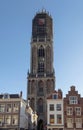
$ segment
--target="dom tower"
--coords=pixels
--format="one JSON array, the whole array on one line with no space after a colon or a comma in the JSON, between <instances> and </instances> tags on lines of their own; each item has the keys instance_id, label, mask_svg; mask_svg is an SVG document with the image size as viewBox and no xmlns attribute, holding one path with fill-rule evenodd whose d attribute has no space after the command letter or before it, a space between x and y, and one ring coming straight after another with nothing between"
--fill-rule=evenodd
<instances>
[{"instance_id":1,"label":"dom tower","mask_svg":"<svg viewBox=\"0 0 83 130\"><path fill-rule=\"evenodd\" d=\"M44 121L42 122L46 123L46 100L48 96L52 93L55 88L55 78L53 64L53 30L52 26L53 24L52 17L45 11L41 11L43 12L38 12L34 17L32 21L32 36L30 46L31 44L31 51L30 72L28 74L28 84L27 89L28 87L27 96L27 101L29 98L30 102L30 105L34 111L35 112L37 112L38 116L38 123Z\"/></svg>"}]
</instances>

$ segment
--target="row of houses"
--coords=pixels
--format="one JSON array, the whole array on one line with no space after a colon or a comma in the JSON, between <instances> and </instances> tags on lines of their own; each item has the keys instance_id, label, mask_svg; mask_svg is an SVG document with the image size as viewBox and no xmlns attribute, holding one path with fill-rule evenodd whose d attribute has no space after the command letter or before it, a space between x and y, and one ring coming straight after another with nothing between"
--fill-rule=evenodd
<instances>
[{"instance_id":1,"label":"row of houses","mask_svg":"<svg viewBox=\"0 0 83 130\"><path fill-rule=\"evenodd\" d=\"M77 93L79 92L75 90L75 86L71 86L70 88L70 92L69 90L67 95L66 93L66 97L63 98L62 96L62 92L61 90L55 91L54 92L49 98L48 96L47 103L47 129L50 130L83 130L83 97L79 96L81 95Z\"/></svg>"},{"instance_id":2,"label":"row of houses","mask_svg":"<svg viewBox=\"0 0 83 130\"><path fill-rule=\"evenodd\" d=\"M1 94L0 97L0 130L22 130L33 129L36 126L37 122L37 114L33 112L33 111L29 105L27 104L26 99L25 101L22 97L22 92L19 94L7 94L9 93ZM35 126L34 125L35 123Z\"/></svg>"},{"instance_id":3,"label":"row of houses","mask_svg":"<svg viewBox=\"0 0 83 130\"><path fill-rule=\"evenodd\" d=\"M83 130L83 97L80 96L80 93L79 95L77 90L76 92L75 86L71 86L70 89L64 98L63 97L62 91L60 89L57 91L55 90L47 99L47 123L44 129L51 130ZM22 92L19 94L6 94L8 93L2 94L0 96L0 130L25 130L29 129L29 130L38 128L37 127L37 117L38 119L36 112L35 113L29 105L29 100L28 103L22 97Z\"/></svg>"}]
</instances>

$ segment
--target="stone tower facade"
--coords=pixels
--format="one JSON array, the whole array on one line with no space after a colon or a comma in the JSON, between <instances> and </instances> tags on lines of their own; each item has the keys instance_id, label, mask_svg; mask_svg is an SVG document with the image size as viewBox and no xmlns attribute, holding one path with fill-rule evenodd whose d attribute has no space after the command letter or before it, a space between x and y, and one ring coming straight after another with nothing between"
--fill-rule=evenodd
<instances>
[{"instance_id":1,"label":"stone tower facade","mask_svg":"<svg viewBox=\"0 0 83 130\"><path fill-rule=\"evenodd\" d=\"M31 44L31 51L30 72L28 72L28 76L27 93L27 101L28 99L30 100L30 104L35 113L36 111L38 115L38 121L41 120L45 122L46 122L46 100L49 95L54 91L55 87L55 77L53 65L53 21L51 16L45 11L40 11L42 12L38 12L34 17L32 21L32 36L30 46Z\"/></svg>"}]
</instances>

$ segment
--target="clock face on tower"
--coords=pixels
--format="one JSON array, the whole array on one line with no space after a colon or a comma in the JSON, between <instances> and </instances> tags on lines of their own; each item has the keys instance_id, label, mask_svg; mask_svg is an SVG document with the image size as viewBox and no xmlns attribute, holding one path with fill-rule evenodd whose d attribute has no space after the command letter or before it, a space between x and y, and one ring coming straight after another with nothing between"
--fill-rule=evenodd
<instances>
[{"instance_id":1,"label":"clock face on tower","mask_svg":"<svg viewBox=\"0 0 83 130\"><path fill-rule=\"evenodd\" d=\"M39 18L38 21L38 25L40 25L40 26L45 24L45 19L43 18Z\"/></svg>"}]
</instances>

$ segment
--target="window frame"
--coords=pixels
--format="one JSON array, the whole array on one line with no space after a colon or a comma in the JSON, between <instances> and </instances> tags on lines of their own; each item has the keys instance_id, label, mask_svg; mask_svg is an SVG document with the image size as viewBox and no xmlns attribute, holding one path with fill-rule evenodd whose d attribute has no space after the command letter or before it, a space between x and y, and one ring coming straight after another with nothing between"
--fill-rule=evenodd
<instances>
[{"instance_id":1,"label":"window frame","mask_svg":"<svg viewBox=\"0 0 83 130\"><path fill-rule=\"evenodd\" d=\"M73 128L73 118L67 118L67 128Z\"/></svg>"},{"instance_id":2,"label":"window frame","mask_svg":"<svg viewBox=\"0 0 83 130\"><path fill-rule=\"evenodd\" d=\"M76 96L69 96L69 103L72 104L78 104L78 97Z\"/></svg>"},{"instance_id":3,"label":"window frame","mask_svg":"<svg viewBox=\"0 0 83 130\"><path fill-rule=\"evenodd\" d=\"M76 129L77 128L82 128L82 118L75 118Z\"/></svg>"},{"instance_id":4,"label":"window frame","mask_svg":"<svg viewBox=\"0 0 83 130\"><path fill-rule=\"evenodd\" d=\"M81 115L81 107L75 107L75 114L77 115ZM76 109L77 109L77 110L76 111Z\"/></svg>"},{"instance_id":5,"label":"window frame","mask_svg":"<svg viewBox=\"0 0 83 130\"><path fill-rule=\"evenodd\" d=\"M68 115L73 115L73 107L68 107L66 108L67 114Z\"/></svg>"},{"instance_id":6,"label":"window frame","mask_svg":"<svg viewBox=\"0 0 83 130\"><path fill-rule=\"evenodd\" d=\"M53 99L58 99L58 94L54 94L52 95Z\"/></svg>"},{"instance_id":7,"label":"window frame","mask_svg":"<svg viewBox=\"0 0 83 130\"><path fill-rule=\"evenodd\" d=\"M38 65L38 72L39 72L43 73L45 68L44 63L45 62L39 62Z\"/></svg>"},{"instance_id":8,"label":"window frame","mask_svg":"<svg viewBox=\"0 0 83 130\"><path fill-rule=\"evenodd\" d=\"M6 112L5 111L5 104L0 104L0 113Z\"/></svg>"},{"instance_id":9,"label":"window frame","mask_svg":"<svg viewBox=\"0 0 83 130\"><path fill-rule=\"evenodd\" d=\"M49 106L49 110L52 111L54 111L54 104L50 104Z\"/></svg>"},{"instance_id":10,"label":"window frame","mask_svg":"<svg viewBox=\"0 0 83 130\"><path fill-rule=\"evenodd\" d=\"M5 115L5 122L7 125L11 125L11 115L7 114L9 115Z\"/></svg>"},{"instance_id":11,"label":"window frame","mask_svg":"<svg viewBox=\"0 0 83 130\"><path fill-rule=\"evenodd\" d=\"M45 57L45 51L43 46L40 46L39 50L38 48L38 57Z\"/></svg>"},{"instance_id":12,"label":"window frame","mask_svg":"<svg viewBox=\"0 0 83 130\"><path fill-rule=\"evenodd\" d=\"M12 124L13 126L18 125L19 120L17 119L19 119L18 115L13 115L12 118Z\"/></svg>"},{"instance_id":13,"label":"window frame","mask_svg":"<svg viewBox=\"0 0 83 130\"><path fill-rule=\"evenodd\" d=\"M55 118L54 114L50 114L49 116L49 120L50 124L54 124L55 122Z\"/></svg>"},{"instance_id":14,"label":"window frame","mask_svg":"<svg viewBox=\"0 0 83 130\"><path fill-rule=\"evenodd\" d=\"M6 111L7 113L11 113L12 111L12 104L11 103L7 103L6 106Z\"/></svg>"},{"instance_id":15,"label":"window frame","mask_svg":"<svg viewBox=\"0 0 83 130\"><path fill-rule=\"evenodd\" d=\"M19 104L20 106L19 102L15 102L14 104L13 102L13 112L15 113L19 112Z\"/></svg>"},{"instance_id":16,"label":"window frame","mask_svg":"<svg viewBox=\"0 0 83 130\"><path fill-rule=\"evenodd\" d=\"M56 109L57 111L61 111L62 107L60 103L59 103L57 104L56 105Z\"/></svg>"},{"instance_id":17,"label":"window frame","mask_svg":"<svg viewBox=\"0 0 83 130\"><path fill-rule=\"evenodd\" d=\"M61 114L57 114L57 124L62 124L62 115Z\"/></svg>"}]
</instances>

